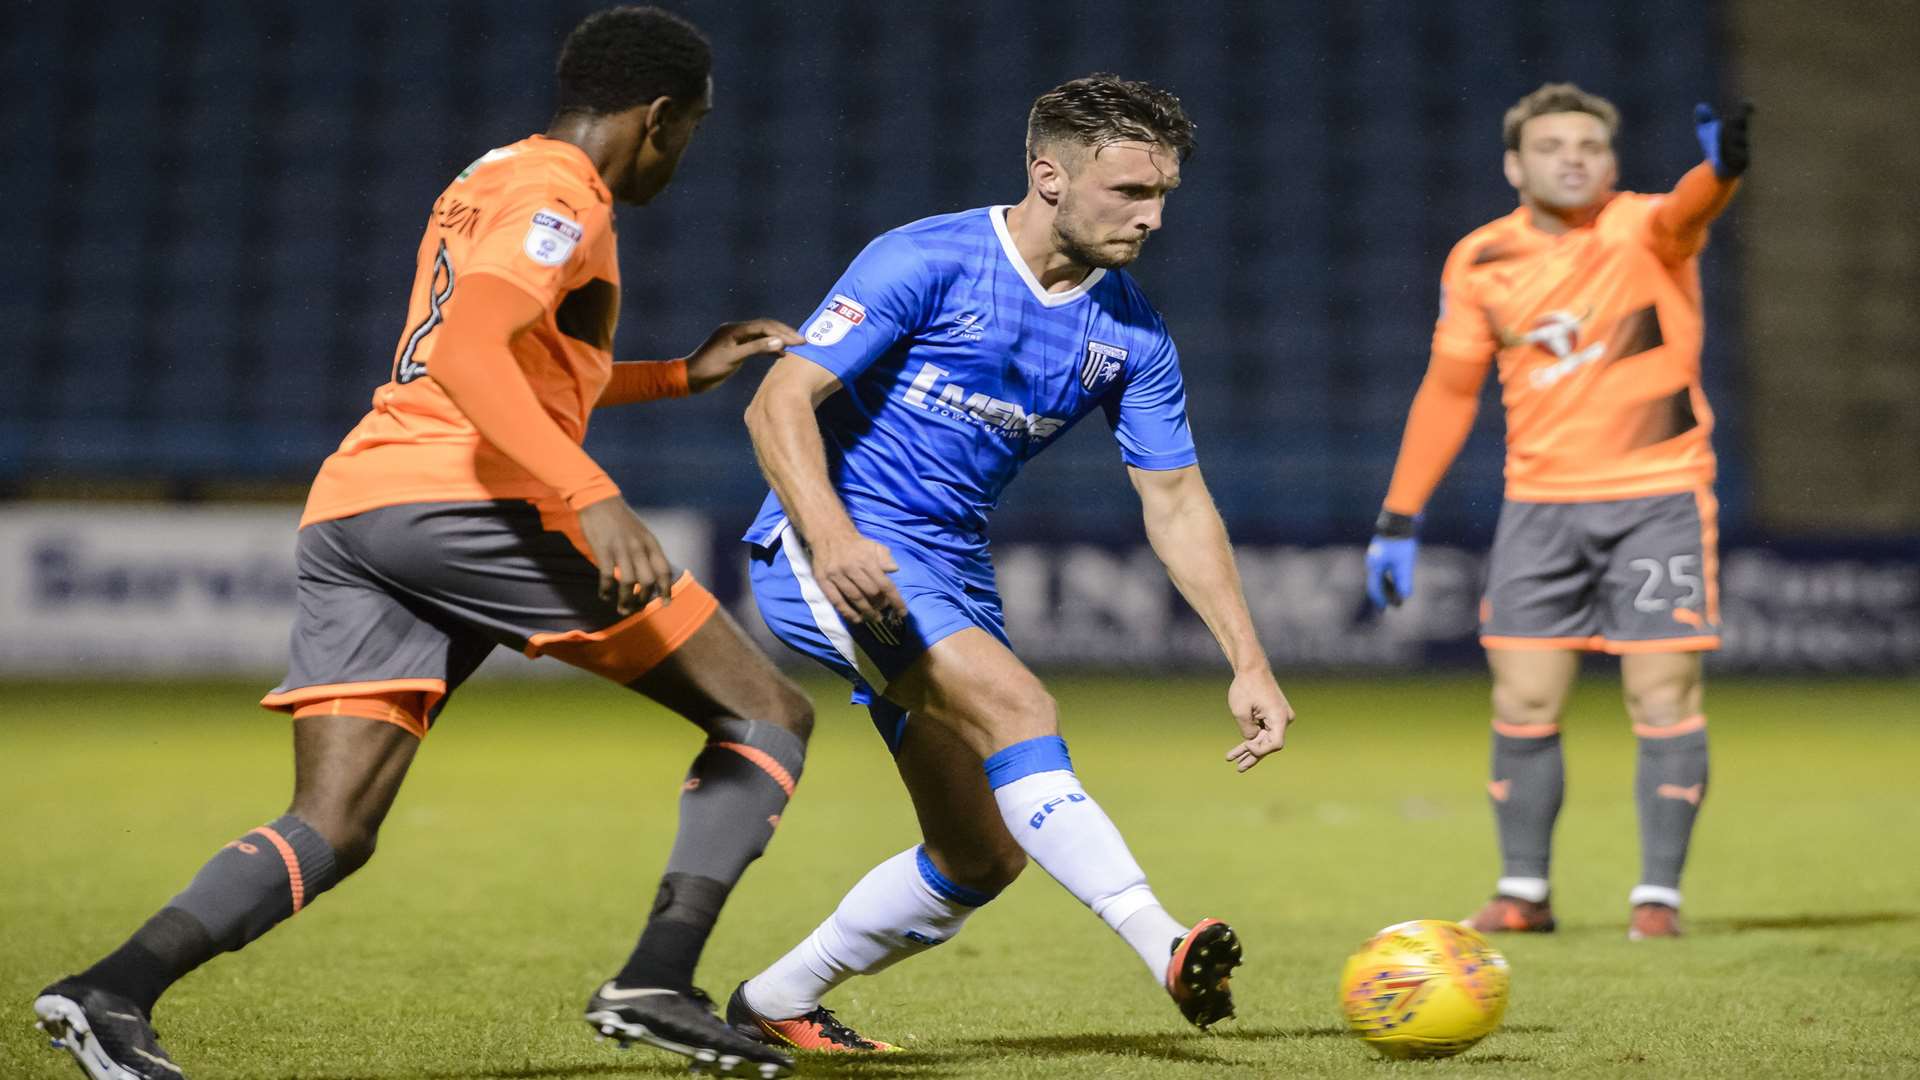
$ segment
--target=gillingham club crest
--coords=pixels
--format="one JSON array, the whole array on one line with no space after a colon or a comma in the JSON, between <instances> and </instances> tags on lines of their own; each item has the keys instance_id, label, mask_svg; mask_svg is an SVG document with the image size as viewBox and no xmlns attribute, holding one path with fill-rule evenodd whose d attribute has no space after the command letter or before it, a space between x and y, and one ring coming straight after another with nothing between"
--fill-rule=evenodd
<instances>
[{"instance_id":1,"label":"gillingham club crest","mask_svg":"<svg viewBox=\"0 0 1920 1080\"><path fill-rule=\"evenodd\" d=\"M1080 374L1080 381L1084 389L1091 393L1098 392L1114 381L1119 375L1127 355L1126 349L1094 341L1089 341Z\"/></svg>"}]
</instances>

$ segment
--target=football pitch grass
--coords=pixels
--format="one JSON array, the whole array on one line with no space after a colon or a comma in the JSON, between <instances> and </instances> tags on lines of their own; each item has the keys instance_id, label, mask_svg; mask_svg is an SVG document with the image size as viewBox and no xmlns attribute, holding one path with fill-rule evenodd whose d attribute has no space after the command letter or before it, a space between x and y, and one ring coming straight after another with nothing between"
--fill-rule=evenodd
<instances>
[{"instance_id":1,"label":"football pitch grass","mask_svg":"<svg viewBox=\"0 0 1920 1080\"><path fill-rule=\"evenodd\" d=\"M1625 895L1637 877L1637 838L1630 794L1633 754L1612 671L1593 663L1567 722L1568 798L1558 832L1555 935L1497 940L1513 966L1506 1026L1463 1057L1439 1063L1386 1063L1345 1033L1334 999L1341 960L1376 928L1407 917L1462 917L1486 897L1497 868L1485 795L1485 684L1478 678L1285 681L1302 719L1285 754L1238 778L1220 759L1232 741L1223 680L1060 679L1054 683L1076 763L1177 917L1224 916L1241 931L1249 959L1235 982L1239 1016L1206 1035L1187 1028L1132 953L1035 867L951 943L830 998L847 1022L908 1052L861 1060L802 1058L802 1075L879 1077L1576 1076L1920 1076L1920 796L1920 684L1720 681L1709 688L1714 771L1686 887L1688 938L1627 943ZM680 1075L681 1058L595 1043L579 1016L587 993L621 964L647 909L671 836L677 785L699 738L692 728L634 696L578 678L544 683L481 683L463 691L426 744L366 870L240 955L222 957L180 983L157 1010L162 1038L193 1079L576 1078ZM4 685L0 695L0 1077L78 1077L29 1025L32 993L116 945L225 841L282 811L292 775L285 722L250 708L253 685ZM915 841L912 814L877 737L834 685L813 683L821 715L805 777L768 855L750 870L714 935L700 977L716 998L805 935L867 867Z\"/></svg>"}]
</instances>

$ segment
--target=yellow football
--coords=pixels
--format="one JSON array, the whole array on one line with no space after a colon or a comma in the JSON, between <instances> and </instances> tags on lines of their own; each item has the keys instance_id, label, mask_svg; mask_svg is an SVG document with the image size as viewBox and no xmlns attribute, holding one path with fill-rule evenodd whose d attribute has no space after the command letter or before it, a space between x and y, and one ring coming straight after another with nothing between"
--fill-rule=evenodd
<instances>
[{"instance_id":1,"label":"yellow football","mask_svg":"<svg viewBox=\"0 0 1920 1080\"><path fill-rule=\"evenodd\" d=\"M1341 1008L1351 1028L1378 1051L1391 1058L1436 1058L1452 1056L1473 1046L1497 1027L1505 1011L1509 985L1508 962L1482 935L1457 923L1440 920L1414 920L1387 927L1376 934L1346 961L1340 985Z\"/></svg>"}]
</instances>

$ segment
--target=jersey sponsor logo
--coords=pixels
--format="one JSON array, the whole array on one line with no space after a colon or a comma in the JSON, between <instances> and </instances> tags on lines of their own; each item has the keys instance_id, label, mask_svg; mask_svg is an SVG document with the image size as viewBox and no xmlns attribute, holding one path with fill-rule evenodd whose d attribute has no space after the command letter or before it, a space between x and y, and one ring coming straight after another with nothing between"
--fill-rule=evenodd
<instances>
[{"instance_id":1,"label":"jersey sponsor logo","mask_svg":"<svg viewBox=\"0 0 1920 1080\"><path fill-rule=\"evenodd\" d=\"M925 363L903 395L903 403L917 408L963 418L979 423L1003 435L1044 439L1058 432L1065 424L1064 420L1027 413L1020 404L991 397L983 393L969 393L966 388L955 382L939 383L951 372L932 363Z\"/></svg>"},{"instance_id":2,"label":"jersey sponsor logo","mask_svg":"<svg viewBox=\"0 0 1920 1080\"><path fill-rule=\"evenodd\" d=\"M863 305L845 295L835 294L817 318L808 328L804 336L809 343L819 346L830 346L839 342L856 326L864 322L867 313Z\"/></svg>"},{"instance_id":3,"label":"jersey sponsor logo","mask_svg":"<svg viewBox=\"0 0 1920 1080\"><path fill-rule=\"evenodd\" d=\"M1087 392L1097 392L1116 379L1128 354L1125 349L1095 341L1089 341L1080 374L1080 382Z\"/></svg>"},{"instance_id":4,"label":"jersey sponsor logo","mask_svg":"<svg viewBox=\"0 0 1920 1080\"><path fill-rule=\"evenodd\" d=\"M1550 388L1602 356L1607 348L1604 340L1577 349L1581 328L1593 316L1590 308L1584 315L1562 310L1546 313L1527 334L1515 336L1508 332L1501 332L1503 346L1536 345L1557 357L1556 362L1531 370L1529 380L1536 389Z\"/></svg>"},{"instance_id":5,"label":"jersey sponsor logo","mask_svg":"<svg viewBox=\"0 0 1920 1080\"><path fill-rule=\"evenodd\" d=\"M524 253L536 263L547 266L558 266L565 263L584 234L582 227L576 222L549 208L543 208L534 214L523 244Z\"/></svg>"}]
</instances>

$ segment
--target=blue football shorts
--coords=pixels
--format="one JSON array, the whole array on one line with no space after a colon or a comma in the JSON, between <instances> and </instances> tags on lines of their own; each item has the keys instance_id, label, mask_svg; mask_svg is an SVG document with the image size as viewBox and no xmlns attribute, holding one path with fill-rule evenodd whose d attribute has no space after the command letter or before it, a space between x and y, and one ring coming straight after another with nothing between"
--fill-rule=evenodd
<instances>
[{"instance_id":1,"label":"blue football shorts","mask_svg":"<svg viewBox=\"0 0 1920 1080\"><path fill-rule=\"evenodd\" d=\"M813 575L806 546L789 523L782 525L767 545L750 545L750 586L767 628L783 643L852 683L851 702L867 705L876 727L891 750L897 750L905 729L907 711L884 697L884 688L937 642L968 627L979 627L1008 645L1000 597L995 590L965 583L931 555L893 537L884 539L900 569L889 575L906 603L909 615L902 626L874 627L845 621L826 599Z\"/></svg>"}]
</instances>

